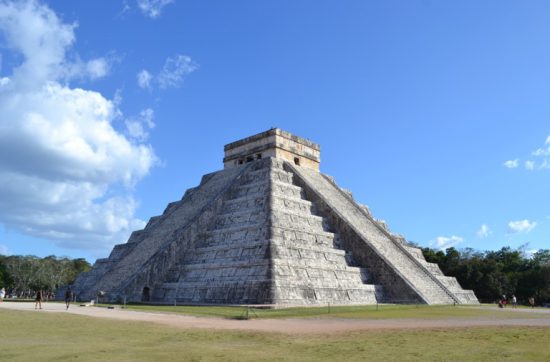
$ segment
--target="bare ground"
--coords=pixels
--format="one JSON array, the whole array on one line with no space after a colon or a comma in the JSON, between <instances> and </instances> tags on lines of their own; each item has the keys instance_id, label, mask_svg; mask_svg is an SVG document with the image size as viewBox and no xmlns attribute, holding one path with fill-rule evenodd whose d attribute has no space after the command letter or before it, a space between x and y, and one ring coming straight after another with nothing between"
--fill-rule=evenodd
<instances>
[{"instance_id":1,"label":"bare ground","mask_svg":"<svg viewBox=\"0 0 550 362\"><path fill-rule=\"evenodd\" d=\"M180 328L198 328L222 330L237 330L271 332L290 334L335 334L354 331L400 329L418 329L482 327L507 326L527 326L550 327L550 310L513 309L509 308L500 312L510 314L506 318L490 317L433 319L380 319L376 320L362 319L322 318L233 320L229 319L200 317L154 312L136 311L121 309L110 309L94 307L81 307L73 304L67 311L64 304L58 303L43 303L43 310L36 310L36 313L68 313L87 316L120 320L150 322ZM0 310L14 310L35 311L34 303L12 302L2 302L0 306ZM537 318L525 318L526 313L537 313Z\"/></svg>"}]
</instances>

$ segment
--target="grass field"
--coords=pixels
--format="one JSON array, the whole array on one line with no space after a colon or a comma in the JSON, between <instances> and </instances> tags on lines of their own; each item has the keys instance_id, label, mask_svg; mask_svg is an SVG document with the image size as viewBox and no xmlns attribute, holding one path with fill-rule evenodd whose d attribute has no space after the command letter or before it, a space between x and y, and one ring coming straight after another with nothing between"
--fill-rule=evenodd
<instances>
[{"instance_id":1,"label":"grass field","mask_svg":"<svg viewBox=\"0 0 550 362\"><path fill-rule=\"evenodd\" d=\"M310 336L312 335L292 336L270 333L258 333L231 331L186 330L139 322L121 321L86 317L70 314L0 310L2 325L0 332L0 360L13 361L48 361L52 360L99 361L208 361L216 360L233 361L318 361L322 360L345 361L439 361L444 360L465 361L550 361L550 329L533 327L479 328L356 332L336 335Z\"/></svg>"},{"instance_id":2,"label":"grass field","mask_svg":"<svg viewBox=\"0 0 550 362\"><path fill-rule=\"evenodd\" d=\"M480 309L475 306L453 306L445 305L439 306L417 305L386 305L347 306L301 307L278 309L264 309L250 308L248 314L250 318L292 318L325 317L360 319L413 318L429 319L448 318L473 318L477 317L514 318L518 315L507 313L493 305L486 305L493 309ZM175 313L195 316L216 317L235 319L240 319L247 315L246 307L210 306L169 306L132 304L125 307L130 310L153 311L167 313ZM538 314L526 313L521 318L536 318ZM108 305L99 305L105 307Z\"/></svg>"}]
</instances>

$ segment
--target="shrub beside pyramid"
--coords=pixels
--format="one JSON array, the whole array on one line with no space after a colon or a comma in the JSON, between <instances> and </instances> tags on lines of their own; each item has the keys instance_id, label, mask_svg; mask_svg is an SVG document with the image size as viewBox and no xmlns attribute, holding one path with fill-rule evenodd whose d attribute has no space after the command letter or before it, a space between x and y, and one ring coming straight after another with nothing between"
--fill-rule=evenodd
<instances>
[{"instance_id":1,"label":"shrub beside pyramid","mask_svg":"<svg viewBox=\"0 0 550 362\"><path fill-rule=\"evenodd\" d=\"M162 215L151 218L144 229L133 232L127 243L115 246L108 258L97 260L90 272L79 275L73 289L80 300L93 299L100 290L108 301L141 301L165 303L301 305L327 304L420 303L432 304L479 303L472 291L462 289L455 278L444 276L437 265L425 261L421 250L408 244L404 238L389 231L384 223L374 219L367 207L356 202L348 192L338 187L332 178L319 172L320 149L318 145L279 129L272 129L225 146L224 170L204 175L199 186L189 189L181 200L169 204Z\"/></svg>"}]
</instances>

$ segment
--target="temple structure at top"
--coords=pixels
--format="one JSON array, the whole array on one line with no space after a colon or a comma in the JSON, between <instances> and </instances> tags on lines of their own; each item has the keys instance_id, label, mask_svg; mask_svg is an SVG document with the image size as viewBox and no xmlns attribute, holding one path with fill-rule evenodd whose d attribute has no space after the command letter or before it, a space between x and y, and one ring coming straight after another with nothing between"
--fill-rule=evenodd
<instances>
[{"instance_id":1,"label":"temple structure at top","mask_svg":"<svg viewBox=\"0 0 550 362\"><path fill-rule=\"evenodd\" d=\"M224 168L230 168L260 159L269 157L282 159L290 162L295 165L319 171L320 157L320 145L277 128L273 128L269 130L225 145L224 150Z\"/></svg>"}]
</instances>

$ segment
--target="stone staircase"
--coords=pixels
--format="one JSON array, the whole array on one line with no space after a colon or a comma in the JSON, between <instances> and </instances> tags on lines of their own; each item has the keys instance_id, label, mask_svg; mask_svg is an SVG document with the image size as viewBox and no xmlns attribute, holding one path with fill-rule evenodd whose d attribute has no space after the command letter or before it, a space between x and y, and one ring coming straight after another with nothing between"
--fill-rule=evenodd
<instances>
[{"instance_id":1,"label":"stone staircase","mask_svg":"<svg viewBox=\"0 0 550 362\"><path fill-rule=\"evenodd\" d=\"M129 283L129 279L134 278L147 263L151 264L151 260L159 251L163 249L163 245L173 240L173 235L177 230L184 228L203 212L205 208L227 188L243 170L239 169L230 169L204 175L199 186L186 191L181 201L169 203L162 216L152 217L144 229L132 233L127 243L115 246L109 258L97 260L90 272L81 274L75 282L74 289L78 298L83 299L95 298L97 292L102 291L119 295L124 289L124 285Z\"/></svg>"},{"instance_id":2,"label":"stone staircase","mask_svg":"<svg viewBox=\"0 0 550 362\"><path fill-rule=\"evenodd\" d=\"M337 187L333 180L317 172L286 164L287 169L294 173L302 185L308 189L309 193L313 196L329 210L334 219L345 224L356 235L360 238L364 246L369 249L371 263L376 258L380 263L384 264L387 270L393 272L393 279L399 279L400 284L393 287L406 289L416 295L418 299L425 303L432 304L477 303L477 300L471 291L465 291L457 284L456 279L443 276L437 265L431 265L425 261L419 249L409 247L401 243L387 231L387 227L376 222L361 206L354 202L350 195ZM386 288L391 287L384 284Z\"/></svg>"},{"instance_id":3,"label":"stone staircase","mask_svg":"<svg viewBox=\"0 0 550 362\"><path fill-rule=\"evenodd\" d=\"M372 304L377 302L377 297L381 297L382 287L367 283L368 275L366 268L351 266L353 259L351 252L340 249L339 236L331 231L327 221L315 214L315 209L312 203L304 198L305 194L302 188L293 184L293 174L283 170L283 161L277 160L272 171L272 240L272 255L274 274L274 298L277 304L283 305L312 304Z\"/></svg>"},{"instance_id":4,"label":"stone staircase","mask_svg":"<svg viewBox=\"0 0 550 362\"><path fill-rule=\"evenodd\" d=\"M177 281L162 284L154 298L158 300L172 300L182 303L228 303L232 304L249 303L271 303L270 288L270 268L267 214L269 186L269 168L254 165L249 171L243 174L239 182L226 193L219 213L213 219L211 225L202 235L198 236L193 249L188 252L177 268Z\"/></svg>"},{"instance_id":5,"label":"stone staircase","mask_svg":"<svg viewBox=\"0 0 550 362\"><path fill-rule=\"evenodd\" d=\"M214 219L211 226L172 273L177 276L156 289L155 300L173 300L179 303L281 304L294 305L331 303L376 303L376 292L380 293L381 289L364 283L365 269L347 266L346 252L335 247L336 234L324 230L324 219L313 214L312 202L302 199L302 189L292 184L292 174L284 171L282 162L278 160L261 160L242 177L239 183L228 192L220 212Z\"/></svg>"}]
</instances>

